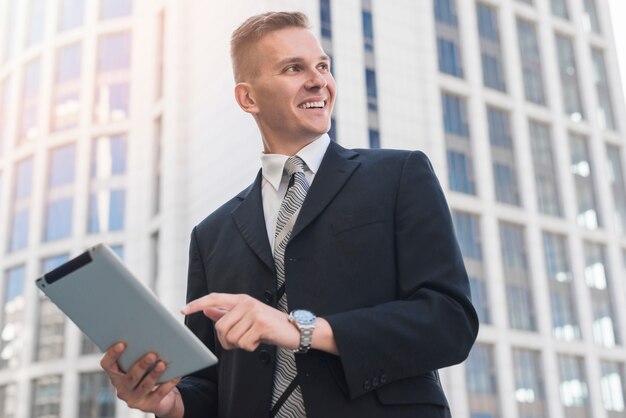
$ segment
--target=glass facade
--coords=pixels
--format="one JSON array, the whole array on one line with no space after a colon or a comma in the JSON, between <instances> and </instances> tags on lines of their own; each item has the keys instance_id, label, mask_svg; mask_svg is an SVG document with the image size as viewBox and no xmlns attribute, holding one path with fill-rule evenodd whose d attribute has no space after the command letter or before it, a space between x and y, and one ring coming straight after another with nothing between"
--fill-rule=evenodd
<instances>
[{"instance_id":1,"label":"glass facade","mask_svg":"<svg viewBox=\"0 0 626 418\"><path fill-rule=\"evenodd\" d=\"M589 396L584 361L582 357L567 355L558 355L560 383L560 396L563 409L563 416L570 418L590 418L589 409Z\"/></svg>"},{"instance_id":2,"label":"glass facade","mask_svg":"<svg viewBox=\"0 0 626 418\"><path fill-rule=\"evenodd\" d=\"M609 361L601 361L601 380L600 384L602 395L603 406L608 418L616 418L625 416L624 393L624 387L623 383L624 375L624 369L623 364Z\"/></svg>"},{"instance_id":3,"label":"glass facade","mask_svg":"<svg viewBox=\"0 0 626 418\"><path fill-rule=\"evenodd\" d=\"M601 127L613 130L616 128L613 108L611 96L611 89L607 74L603 51L596 48L592 48L592 55L594 80L595 84L598 104L597 113Z\"/></svg>"},{"instance_id":4,"label":"glass facade","mask_svg":"<svg viewBox=\"0 0 626 418\"><path fill-rule=\"evenodd\" d=\"M528 21L517 18L517 29L519 46L523 77L525 97L528 101L541 105L545 105L545 99L542 73L540 52L535 25Z\"/></svg>"},{"instance_id":5,"label":"glass facade","mask_svg":"<svg viewBox=\"0 0 626 418\"><path fill-rule=\"evenodd\" d=\"M4 384L0 386L0 417L5 418L16 418L16 388L14 384Z\"/></svg>"},{"instance_id":6,"label":"glass facade","mask_svg":"<svg viewBox=\"0 0 626 418\"><path fill-rule=\"evenodd\" d=\"M108 377L102 372L90 372L88 373L81 373L80 377L79 410L79 416L82 418L114 418L116 411L116 396L115 391L109 381Z\"/></svg>"},{"instance_id":7,"label":"glass facade","mask_svg":"<svg viewBox=\"0 0 626 418\"><path fill-rule=\"evenodd\" d=\"M51 130L63 130L77 127L79 122L80 96L81 58L81 48L79 43L75 43L64 47L59 50L57 54L57 61L56 65L54 90L53 94Z\"/></svg>"},{"instance_id":8,"label":"glass facade","mask_svg":"<svg viewBox=\"0 0 626 418\"><path fill-rule=\"evenodd\" d=\"M444 128L447 152L448 172L449 188L454 191L475 195L476 189L473 170L472 155L469 131L466 103L464 98L443 92L442 96L442 100L444 123Z\"/></svg>"},{"instance_id":9,"label":"glass facade","mask_svg":"<svg viewBox=\"0 0 626 418\"><path fill-rule=\"evenodd\" d=\"M22 100L20 112L18 144L34 140L39 136L38 116L40 99L40 83L41 59L37 58L27 63L24 69L24 76L21 100Z\"/></svg>"},{"instance_id":10,"label":"glass facade","mask_svg":"<svg viewBox=\"0 0 626 418\"><path fill-rule=\"evenodd\" d=\"M581 338L581 334L576 307L575 290L568 252L566 236L549 232L543 232L543 242L545 259L546 273L549 285L552 320L552 332L554 337L558 339L568 341L577 340Z\"/></svg>"},{"instance_id":11,"label":"glass facade","mask_svg":"<svg viewBox=\"0 0 626 418\"><path fill-rule=\"evenodd\" d=\"M493 170L496 200L499 202L517 206L521 206L520 196L517 178L515 156L508 112L492 107L488 106L487 111Z\"/></svg>"},{"instance_id":12,"label":"glass facade","mask_svg":"<svg viewBox=\"0 0 626 418\"><path fill-rule=\"evenodd\" d=\"M578 78L578 72L572 39L563 35L556 34L556 47L558 55L558 61L561 84L563 107L566 114L572 121L580 121L584 118L584 114Z\"/></svg>"},{"instance_id":13,"label":"glass facade","mask_svg":"<svg viewBox=\"0 0 626 418\"><path fill-rule=\"evenodd\" d=\"M476 8L477 8L478 26L480 38L480 43L483 78L483 82L485 86L504 92L506 91L506 86L504 72L504 67L500 42L498 18L498 12L495 7L482 3L477 3Z\"/></svg>"},{"instance_id":14,"label":"glass facade","mask_svg":"<svg viewBox=\"0 0 626 418\"><path fill-rule=\"evenodd\" d=\"M500 418L500 409L498 403L498 388L497 375L493 350L493 346L485 344L479 343L474 345L465 364L467 392L468 396L470 417L475 418L483 417Z\"/></svg>"},{"instance_id":15,"label":"glass facade","mask_svg":"<svg viewBox=\"0 0 626 418\"><path fill-rule=\"evenodd\" d=\"M481 323L486 324L491 323L491 317L489 300L483 262L482 243L480 228L479 216L474 214L454 210L452 213L456 236L463 255L470 282L472 301Z\"/></svg>"},{"instance_id":16,"label":"glass facade","mask_svg":"<svg viewBox=\"0 0 626 418\"><path fill-rule=\"evenodd\" d=\"M537 199L537 207L540 213L555 216L562 216L562 209L558 179L557 175L553 149L552 139L549 126L541 122L529 120L529 132L530 138Z\"/></svg>"},{"instance_id":17,"label":"glass facade","mask_svg":"<svg viewBox=\"0 0 626 418\"><path fill-rule=\"evenodd\" d=\"M504 222L500 222L500 242L502 253L502 258L504 279L506 286L506 291L509 326L514 329L530 331L536 330L536 324L535 313L532 290L530 286L530 280L528 268L527 253L523 227L519 225Z\"/></svg>"},{"instance_id":18,"label":"glass facade","mask_svg":"<svg viewBox=\"0 0 626 418\"><path fill-rule=\"evenodd\" d=\"M39 293L38 320L36 342L35 361L45 361L62 358L65 346L64 341L65 315L41 292ZM65 262L70 258L66 254L44 258L41 263L41 274L47 273Z\"/></svg>"},{"instance_id":19,"label":"glass facade","mask_svg":"<svg viewBox=\"0 0 626 418\"><path fill-rule=\"evenodd\" d=\"M61 32L79 27L83 24L85 4L85 0L59 0L59 6L58 29Z\"/></svg>"},{"instance_id":20,"label":"glass facade","mask_svg":"<svg viewBox=\"0 0 626 418\"><path fill-rule=\"evenodd\" d=\"M4 275L4 299L2 302L2 311L0 349L0 369L15 368L21 365L24 333L24 311L25 305L24 296L25 274L25 267L21 265L7 269Z\"/></svg>"},{"instance_id":21,"label":"glass facade","mask_svg":"<svg viewBox=\"0 0 626 418\"><path fill-rule=\"evenodd\" d=\"M28 158L16 163L15 168L14 198L13 205L13 211L9 249L11 251L16 251L21 250L27 247L29 238L30 208L31 195L33 182L33 169L32 158Z\"/></svg>"},{"instance_id":22,"label":"glass facade","mask_svg":"<svg viewBox=\"0 0 626 418\"><path fill-rule=\"evenodd\" d=\"M62 381L61 376L54 376L48 376L39 378L34 380L32 386L31 417L34 418L61 418L61 385Z\"/></svg>"},{"instance_id":23,"label":"glass facade","mask_svg":"<svg viewBox=\"0 0 626 418\"><path fill-rule=\"evenodd\" d=\"M622 235L626 234L626 186L620 148L614 145L607 145L608 174L608 178L611 189L614 205L614 225L616 230Z\"/></svg>"},{"instance_id":24,"label":"glass facade","mask_svg":"<svg viewBox=\"0 0 626 418\"><path fill-rule=\"evenodd\" d=\"M584 278L590 294L593 319L593 338L596 344L606 347L612 347L620 342L620 336L618 332L619 327L616 320L612 297L613 290L606 260L605 249L603 245L596 243L584 242L585 262Z\"/></svg>"},{"instance_id":25,"label":"glass facade","mask_svg":"<svg viewBox=\"0 0 626 418\"><path fill-rule=\"evenodd\" d=\"M538 418L547 418L546 403L544 388L543 369L539 352L525 349L513 349L513 357L515 368L515 396L519 417Z\"/></svg>"},{"instance_id":26,"label":"glass facade","mask_svg":"<svg viewBox=\"0 0 626 418\"><path fill-rule=\"evenodd\" d=\"M72 233L73 198L74 192L73 185L75 178L76 151L74 143L50 150L50 156L48 178L48 198L46 212L46 220L44 232L44 241L52 241L70 237Z\"/></svg>"},{"instance_id":27,"label":"glass facade","mask_svg":"<svg viewBox=\"0 0 626 418\"><path fill-rule=\"evenodd\" d=\"M574 178L578 207L577 216L577 221L579 225L592 230L596 229L601 226L601 221L598 208L596 194L593 169L589 151L587 139L579 134L570 133L571 172Z\"/></svg>"},{"instance_id":28,"label":"glass facade","mask_svg":"<svg viewBox=\"0 0 626 418\"><path fill-rule=\"evenodd\" d=\"M435 0L435 15L437 39L438 59L439 71L454 76L463 78L463 69L461 51L461 47L456 7L456 0Z\"/></svg>"},{"instance_id":29,"label":"glass facade","mask_svg":"<svg viewBox=\"0 0 626 418\"><path fill-rule=\"evenodd\" d=\"M130 76L131 54L131 36L129 32L122 32L100 36L98 44L98 53L96 73L96 99L94 103L94 118L96 123L113 122L123 120L129 117L130 101Z\"/></svg>"}]
</instances>

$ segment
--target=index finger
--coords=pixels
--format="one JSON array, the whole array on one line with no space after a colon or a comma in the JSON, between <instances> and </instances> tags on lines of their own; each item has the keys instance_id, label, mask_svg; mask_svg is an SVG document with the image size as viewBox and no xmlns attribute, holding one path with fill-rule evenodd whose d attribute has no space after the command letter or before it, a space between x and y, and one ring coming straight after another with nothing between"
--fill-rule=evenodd
<instances>
[{"instance_id":1,"label":"index finger","mask_svg":"<svg viewBox=\"0 0 626 418\"><path fill-rule=\"evenodd\" d=\"M103 356L100 362L101 367L106 371L110 371L119 372L119 368L117 365L117 361L126 348L125 343L121 342L117 342L108 349Z\"/></svg>"},{"instance_id":2,"label":"index finger","mask_svg":"<svg viewBox=\"0 0 626 418\"><path fill-rule=\"evenodd\" d=\"M199 312L207 308L215 308L229 310L235 305L242 295L227 294L225 293L211 293L190 302L180 310L183 315L189 315L193 313Z\"/></svg>"}]
</instances>

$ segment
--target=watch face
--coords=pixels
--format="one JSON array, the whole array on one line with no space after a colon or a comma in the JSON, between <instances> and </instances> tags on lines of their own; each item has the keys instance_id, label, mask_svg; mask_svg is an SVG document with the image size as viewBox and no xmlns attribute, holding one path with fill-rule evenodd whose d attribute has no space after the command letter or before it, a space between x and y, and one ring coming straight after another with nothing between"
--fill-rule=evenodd
<instances>
[{"instance_id":1,"label":"watch face","mask_svg":"<svg viewBox=\"0 0 626 418\"><path fill-rule=\"evenodd\" d=\"M306 325L311 324L315 322L316 316L312 313L306 310L296 310L291 313L291 314L295 321L301 324Z\"/></svg>"}]
</instances>

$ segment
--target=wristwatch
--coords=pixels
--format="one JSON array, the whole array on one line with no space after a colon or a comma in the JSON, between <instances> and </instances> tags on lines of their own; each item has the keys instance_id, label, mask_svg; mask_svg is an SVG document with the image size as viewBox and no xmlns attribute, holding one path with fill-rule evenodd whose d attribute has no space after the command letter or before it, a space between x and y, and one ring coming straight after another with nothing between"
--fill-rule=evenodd
<instances>
[{"instance_id":1,"label":"wristwatch","mask_svg":"<svg viewBox=\"0 0 626 418\"><path fill-rule=\"evenodd\" d=\"M300 333L300 343L297 349L292 350L292 352L302 354L307 353L311 345L313 332L316 324L316 316L311 311L299 309L300 310L295 310L290 313L288 318L290 322L297 327Z\"/></svg>"}]
</instances>

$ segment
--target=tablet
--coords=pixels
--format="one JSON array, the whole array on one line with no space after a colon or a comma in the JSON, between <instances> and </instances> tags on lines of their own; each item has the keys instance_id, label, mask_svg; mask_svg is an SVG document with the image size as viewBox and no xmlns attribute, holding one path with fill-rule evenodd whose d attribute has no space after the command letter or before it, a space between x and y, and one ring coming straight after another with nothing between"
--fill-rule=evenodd
<instances>
[{"instance_id":1,"label":"tablet","mask_svg":"<svg viewBox=\"0 0 626 418\"><path fill-rule=\"evenodd\" d=\"M216 364L218 359L190 330L161 304L152 291L135 278L113 251L107 245L99 244L37 279L36 284L103 352L118 341L126 342L126 349L118 361L121 368L126 371L147 352L155 352L168 366L160 379L161 383Z\"/></svg>"}]
</instances>

